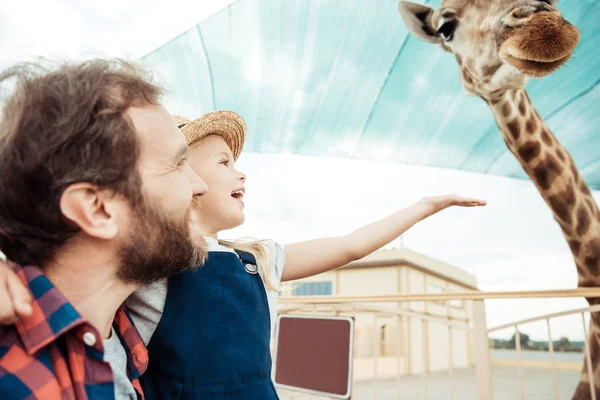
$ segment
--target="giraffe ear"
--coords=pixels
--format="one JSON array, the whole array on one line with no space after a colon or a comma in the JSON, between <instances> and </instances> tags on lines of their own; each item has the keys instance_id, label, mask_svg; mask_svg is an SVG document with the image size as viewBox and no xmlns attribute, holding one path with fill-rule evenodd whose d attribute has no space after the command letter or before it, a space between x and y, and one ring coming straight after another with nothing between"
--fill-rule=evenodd
<instances>
[{"instance_id":1,"label":"giraffe ear","mask_svg":"<svg viewBox=\"0 0 600 400\"><path fill-rule=\"evenodd\" d=\"M422 40L436 44L441 43L441 39L437 34L436 29L433 28L432 17L434 13L434 9L430 7L415 3L400 0L398 6L401 17L407 28L413 35Z\"/></svg>"}]
</instances>

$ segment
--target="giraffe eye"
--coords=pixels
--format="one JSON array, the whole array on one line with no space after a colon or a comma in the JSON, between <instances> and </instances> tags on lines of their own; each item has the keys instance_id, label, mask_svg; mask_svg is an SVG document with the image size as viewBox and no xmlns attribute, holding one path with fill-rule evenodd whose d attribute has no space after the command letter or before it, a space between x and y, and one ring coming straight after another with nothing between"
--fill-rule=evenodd
<instances>
[{"instance_id":1,"label":"giraffe eye","mask_svg":"<svg viewBox=\"0 0 600 400\"><path fill-rule=\"evenodd\" d=\"M440 27L439 27L437 32L440 37L445 41L447 42L452 40L453 36L457 26L457 20L455 19L451 19L453 20L444 21Z\"/></svg>"}]
</instances>

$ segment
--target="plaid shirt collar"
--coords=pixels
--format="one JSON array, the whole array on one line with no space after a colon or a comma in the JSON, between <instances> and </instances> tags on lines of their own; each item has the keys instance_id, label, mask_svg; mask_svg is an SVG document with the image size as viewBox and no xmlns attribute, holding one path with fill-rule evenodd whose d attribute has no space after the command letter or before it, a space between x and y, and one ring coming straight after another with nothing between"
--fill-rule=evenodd
<instances>
[{"instance_id":1,"label":"plaid shirt collar","mask_svg":"<svg viewBox=\"0 0 600 400\"><path fill-rule=\"evenodd\" d=\"M34 266L19 267L15 264L11 265L23 283L29 287L34 299L32 306L33 312L30 317L20 319L15 325L26 351L32 355L45 346L55 341L66 332L73 331L76 327L85 325L97 338L101 337L97 329L88 322L68 301L62 294L48 279L38 267ZM124 307L120 307L116 314L113 325L127 354L127 366L129 378L136 379L144 373L148 365L148 352L130 316ZM103 340L99 340L92 347L99 351L104 352ZM76 333L79 337L79 328Z\"/></svg>"},{"instance_id":2,"label":"plaid shirt collar","mask_svg":"<svg viewBox=\"0 0 600 400\"><path fill-rule=\"evenodd\" d=\"M29 287L34 299L32 304L33 312L30 317L22 318L15 324L25 349L32 355L40 349L58 338L67 331L87 322L64 297L54 286L47 278L38 267L30 266L23 267L13 266L23 283ZM59 309L60 315L55 315ZM51 329L46 329L48 324Z\"/></svg>"}]
</instances>

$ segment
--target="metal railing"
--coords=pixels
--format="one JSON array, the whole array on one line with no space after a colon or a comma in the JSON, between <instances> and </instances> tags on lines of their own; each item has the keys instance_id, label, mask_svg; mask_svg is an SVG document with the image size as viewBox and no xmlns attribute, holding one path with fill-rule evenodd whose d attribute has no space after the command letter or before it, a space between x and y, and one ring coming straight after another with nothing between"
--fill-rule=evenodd
<instances>
[{"instance_id":1,"label":"metal railing","mask_svg":"<svg viewBox=\"0 0 600 400\"><path fill-rule=\"evenodd\" d=\"M600 304L594 306L545 315L518 321L488 329L488 334L500 331L509 328L515 328L515 342L517 346L517 366L519 373L519 377L520 393L521 399L525 399L525 395L523 373L522 360L520 356L521 352L519 326L540 321L545 321L547 326L549 350L550 356L554 396L554 399L559 399L558 381L556 371L555 357L550 322L551 319L572 315L580 314L582 319L582 326L585 339L588 335L585 317L585 312L600 312ZM588 371L592 371L591 356L587 341L584 341L584 349L585 361L587 365ZM594 385L594 379L593 374L590 374L590 379L589 383L592 400L596 400Z\"/></svg>"},{"instance_id":2,"label":"metal railing","mask_svg":"<svg viewBox=\"0 0 600 400\"><path fill-rule=\"evenodd\" d=\"M412 366L406 369L407 356L400 357L403 346L400 319L404 318L421 321L423 363L422 368L423 384L423 398L428 399L428 369L426 359L429 355L429 344L424 338L429 337L429 323L439 324L447 328L448 340L448 398L455 399L456 384L455 379L454 357L455 347L453 337L455 331L464 332L472 341L469 360L475 367L475 376L477 400L493 400L489 335L507 329L514 328L520 398L525 400L525 380L523 371L522 352L519 327L525 324L542 321L546 321L554 394L554 400L559 398L557 372L550 320L579 313L582 317L584 338L588 335L585 319L585 313L600 312L600 305L543 315L502 325L488 329L486 321L486 309L484 300L507 299L523 299L600 297L600 288L584 288L563 290L487 292L475 291L451 293L379 295L371 296L280 296L280 314L291 313L317 313L352 314L373 313L373 359L372 398L376 399L378 395L378 384L380 372L378 368L379 350L381 343L378 339L378 319L391 317L395 320L396 344L396 392L394 398L401 398L401 375L411 372ZM472 309L466 318L452 318L450 312L443 316L421 311L408 310L404 305L415 302L446 302L446 309L449 310L448 302L452 300L471 301ZM590 351L586 342L584 350L586 362L590 371L591 361ZM380 305L376 303L393 303L392 307ZM593 377L590 376L590 389L594 387ZM592 389L592 399L596 400L594 394Z\"/></svg>"}]
</instances>

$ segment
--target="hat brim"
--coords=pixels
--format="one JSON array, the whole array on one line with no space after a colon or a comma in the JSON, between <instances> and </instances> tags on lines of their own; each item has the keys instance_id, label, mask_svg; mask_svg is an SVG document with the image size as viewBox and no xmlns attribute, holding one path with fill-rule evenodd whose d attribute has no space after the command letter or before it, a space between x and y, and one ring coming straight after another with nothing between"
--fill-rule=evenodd
<instances>
[{"instance_id":1,"label":"hat brim","mask_svg":"<svg viewBox=\"0 0 600 400\"><path fill-rule=\"evenodd\" d=\"M178 123L178 126L185 136L187 145L191 147L209 135L215 134L223 138L231 150L235 160L238 159L243 147L246 133L246 124L243 118L239 115L231 111L217 111L206 114L187 123Z\"/></svg>"}]
</instances>

